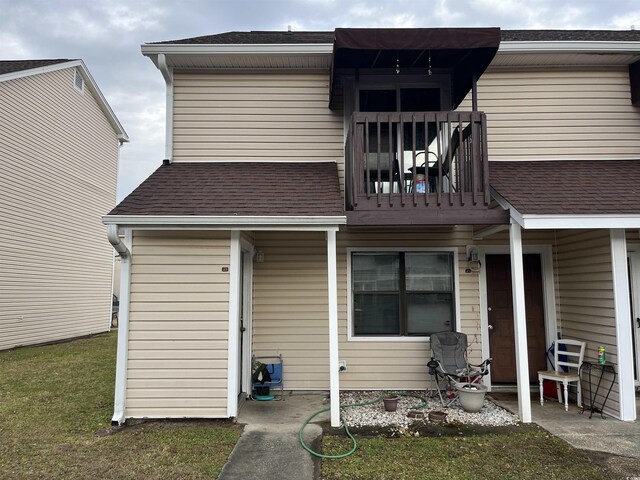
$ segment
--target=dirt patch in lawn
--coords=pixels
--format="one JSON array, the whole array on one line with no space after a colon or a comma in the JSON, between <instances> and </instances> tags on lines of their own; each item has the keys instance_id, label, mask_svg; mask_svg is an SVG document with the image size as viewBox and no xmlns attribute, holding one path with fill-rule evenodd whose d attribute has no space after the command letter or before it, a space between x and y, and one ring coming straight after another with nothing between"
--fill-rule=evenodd
<instances>
[{"instance_id":1,"label":"dirt patch in lawn","mask_svg":"<svg viewBox=\"0 0 640 480\"><path fill-rule=\"evenodd\" d=\"M582 454L596 464L611 474L613 478L640 478L640 459L625 457L604 452L581 450Z\"/></svg>"},{"instance_id":2,"label":"dirt patch in lawn","mask_svg":"<svg viewBox=\"0 0 640 480\"><path fill-rule=\"evenodd\" d=\"M131 419L121 426L113 425L110 427L96 431L95 435L99 437L103 437L121 433L150 430L153 429L179 429L200 428L204 427L215 428L235 429L241 434L244 427L229 419L135 419Z\"/></svg>"}]
</instances>

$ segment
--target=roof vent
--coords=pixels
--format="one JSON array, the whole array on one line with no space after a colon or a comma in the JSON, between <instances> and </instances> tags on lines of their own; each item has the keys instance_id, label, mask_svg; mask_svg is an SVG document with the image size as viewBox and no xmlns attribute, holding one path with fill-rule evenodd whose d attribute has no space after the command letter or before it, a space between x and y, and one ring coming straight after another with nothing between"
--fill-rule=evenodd
<instances>
[{"instance_id":1,"label":"roof vent","mask_svg":"<svg viewBox=\"0 0 640 480\"><path fill-rule=\"evenodd\" d=\"M290 25L288 25L288 33L292 33L292 26Z\"/></svg>"},{"instance_id":2,"label":"roof vent","mask_svg":"<svg viewBox=\"0 0 640 480\"><path fill-rule=\"evenodd\" d=\"M75 71L74 81L74 85L75 89L82 93L83 93L84 85L84 80L81 73L80 72L79 68L76 68Z\"/></svg>"}]
</instances>

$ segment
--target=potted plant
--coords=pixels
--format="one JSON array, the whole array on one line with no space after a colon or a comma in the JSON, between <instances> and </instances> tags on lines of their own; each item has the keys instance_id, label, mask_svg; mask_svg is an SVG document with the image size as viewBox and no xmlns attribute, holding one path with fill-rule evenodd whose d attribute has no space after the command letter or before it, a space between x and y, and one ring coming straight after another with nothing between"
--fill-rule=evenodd
<instances>
[{"instance_id":1,"label":"potted plant","mask_svg":"<svg viewBox=\"0 0 640 480\"><path fill-rule=\"evenodd\" d=\"M484 400L488 389L485 385L473 383L469 381L456 384L456 390L457 388L460 404L464 411L471 413L479 412L484 404Z\"/></svg>"},{"instance_id":2,"label":"potted plant","mask_svg":"<svg viewBox=\"0 0 640 480\"><path fill-rule=\"evenodd\" d=\"M474 377L468 376L466 378L466 382L460 382L455 385L458 393L460 404L464 411L471 413L475 413L479 412L484 404L485 396L489 388L482 384L473 382ZM471 371L469 360L469 353L473 351L473 347L471 344L465 353L466 367L466 374L470 373Z\"/></svg>"}]
</instances>

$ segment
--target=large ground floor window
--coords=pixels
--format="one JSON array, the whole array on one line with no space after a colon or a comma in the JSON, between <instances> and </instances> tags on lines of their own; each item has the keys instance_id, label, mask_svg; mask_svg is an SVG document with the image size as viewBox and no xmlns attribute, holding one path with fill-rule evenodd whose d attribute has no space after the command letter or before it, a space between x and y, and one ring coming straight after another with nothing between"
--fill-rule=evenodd
<instances>
[{"instance_id":1,"label":"large ground floor window","mask_svg":"<svg viewBox=\"0 0 640 480\"><path fill-rule=\"evenodd\" d=\"M358 336L427 336L432 333L454 329L454 256L452 252L389 252L351 252L352 276L353 335Z\"/></svg>"}]
</instances>

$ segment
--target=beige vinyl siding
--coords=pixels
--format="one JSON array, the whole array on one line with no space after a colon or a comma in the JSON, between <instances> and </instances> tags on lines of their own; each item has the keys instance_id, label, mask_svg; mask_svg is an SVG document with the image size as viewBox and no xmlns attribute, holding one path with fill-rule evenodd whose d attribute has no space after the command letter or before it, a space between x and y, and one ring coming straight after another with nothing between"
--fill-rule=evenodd
<instances>
[{"instance_id":1,"label":"beige vinyl siding","mask_svg":"<svg viewBox=\"0 0 640 480\"><path fill-rule=\"evenodd\" d=\"M610 235L608 230L565 230L557 232L557 248L556 257L558 273L559 309L562 320L561 337L585 341L587 345L585 359L597 361L597 348L601 345L606 348L607 361L617 364L617 350L611 257ZM607 409L618 415L619 409L619 388L616 382L607 403Z\"/></svg>"},{"instance_id":2,"label":"beige vinyl siding","mask_svg":"<svg viewBox=\"0 0 640 480\"><path fill-rule=\"evenodd\" d=\"M0 83L0 225L0 349L52 341L106 331L109 327L113 254L100 218L115 205L119 146L116 134L93 96L86 88L83 94L74 89L74 67Z\"/></svg>"},{"instance_id":3,"label":"beige vinyl siding","mask_svg":"<svg viewBox=\"0 0 640 480\"><path fill-rule=\"evenodd\" d=\"M328 389L328 343L327 250L324 232L255 232L254 242L255 250L264 252L264 263L254 263L253 281L252 354L269 356L282 353L284 362L284 381L286 389Z\"/></svg>"},{"instance_id":4,"label":"beige vinyl siding","mask_svg":"<svg viewBox=\"0 0 640 480\"><path fill-rule=\"evenodd\" d=\"M542 159L638 158L640 154L640 110L631 106L628 70L623 67L622 68L558 69L525 71L512 69L490 70L484 73L478 83L478 109L487 113L489 159L494 160ZM460 110L471 110L470 94L461 105Z\"/></svg>"},{"instance_id":5,"label":"beige vinyl siding","mask_svg":"<svg viewBox=\"0 0 640 480\"><path fill-rule=\"evenodd\" d=\"M324 389L329 388L326 241L323 233L274 233L256 232L255 247L265 253L265 263L255 264L253 311L253 350L256 355L270 355L282 353L285 360L285 389ZM347 297L351 289L347 284L347 248L368 247L386 248L457 247L459 255L459 287L462 330L469 334L473 347L471 354L474 360L481 358L478 274L465 274L466 263L464 247L471 242L471 228L462 227L444 230L340 232L338 236L338 307L340 360L347 360L348 371L340 375L341 389L386 388L424 388L428 378L426 364L430 356L428 341L347 341Z\"/></svg>"},{"instance_id":6,"label":"beige vinyl siding","mask_svg":"<svg viewBox=\"0 0 640 480\"><path fill-rule=\"evenodd\" d=\"M199 232L134 232L132 263L128 369L127 370L126 417L227 417L227 354L229 299L229 273L221 271L230 262L230 241L228 233Z\"/></svg>"},{"instance_id":7,"label":"beige vinyl siding","mask_svg":"<svg viewBox=\"0 0 640 480\"><path fill-rule=\"evenodd\" d=\"M239 160L265 160L274 161L327 160L341 163L344 155L343 138L343 121L341 112L332 112L328 107L329 79L328 72L308 73L261 73L197 74L176 72L174 76L174 161Z\"/></svg>"}]
</instances>

